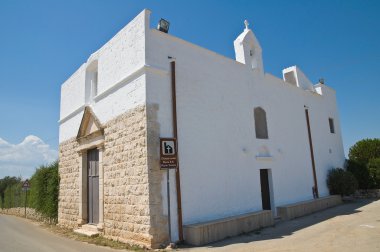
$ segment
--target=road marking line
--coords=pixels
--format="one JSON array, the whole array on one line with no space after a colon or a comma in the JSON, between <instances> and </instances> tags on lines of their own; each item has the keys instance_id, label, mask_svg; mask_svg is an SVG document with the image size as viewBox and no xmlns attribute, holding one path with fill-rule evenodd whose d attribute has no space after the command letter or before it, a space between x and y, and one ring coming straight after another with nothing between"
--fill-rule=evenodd
<instances>
[{"instance_id":1,"label":"road marking line","mask_svg":"<svg viewBox=\"0 0 380 252\"><path fill-rule=\"evenodd\" d=\"M374 228L376 228L374 226L365 224L364 226L364 224L359 226L361 227Z\"/></svg>"}]
</instances>

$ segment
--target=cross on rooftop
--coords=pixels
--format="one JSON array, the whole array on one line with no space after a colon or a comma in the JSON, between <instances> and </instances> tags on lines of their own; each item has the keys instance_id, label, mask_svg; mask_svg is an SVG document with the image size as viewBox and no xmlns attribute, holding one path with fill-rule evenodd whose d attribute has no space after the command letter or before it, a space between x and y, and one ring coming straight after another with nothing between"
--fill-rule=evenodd
<instances>
[{"instance_id":1,"label":"cross on rooftop","mask_svg":"<svg viewBox=\"0 0 380 252\"><path fill-rule=\"evenodd\" d=\"M245 27L245 29L249 29L248 26L249 26L249 22L246 20L244 21Z\"/></svg>"}]
</instances>

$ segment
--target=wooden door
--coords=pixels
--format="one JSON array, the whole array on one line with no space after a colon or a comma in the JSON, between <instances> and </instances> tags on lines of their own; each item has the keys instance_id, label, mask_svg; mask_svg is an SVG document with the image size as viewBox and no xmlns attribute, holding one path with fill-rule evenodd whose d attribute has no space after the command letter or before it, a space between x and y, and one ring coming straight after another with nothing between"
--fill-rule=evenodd
<instances>
[{"instance_id":1,"label":"wooden door","mask_svg":"<svg viewBox=\"0 0 380 252\"><path fill-rule=\"evenodd\" d=\"M87 157L88 187L88 224L97 224L99 221L99 152L96 148L88 151Z\"/></svg>"}]
</instances>

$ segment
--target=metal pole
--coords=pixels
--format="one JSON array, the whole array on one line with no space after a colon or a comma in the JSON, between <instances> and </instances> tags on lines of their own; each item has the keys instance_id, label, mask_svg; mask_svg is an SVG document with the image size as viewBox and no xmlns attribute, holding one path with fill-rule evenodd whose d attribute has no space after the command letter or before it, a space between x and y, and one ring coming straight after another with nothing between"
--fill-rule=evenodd
<instances>
[{"instance_id":1,"label":"metal pole","mask_svg":"<svg viewBox=\"0 0 380 252\"><path fill-rule=\"evenodd\" d=\"M314 185L315 197L315 198L319 198L318 186L317 181L316 171L314 155L313 146L312 140L310 123L309 118L309 114L308 109L305 109L305 113L307 125L308 133L309 143L311 158L313 175Z\"/></svg>"},{"instance_id":2,"label":"metal pole","mask_svg":"<svg viewBox=\"0 0 380 252\"><path fill-rule=\"evenodd\" d=\"M25 219L26 217L26 207L27 199L28 191L26 188L25 192L26 196L25 194L25 200L24 207L25 209L24 208L25 212Z\"/></svg>"},{"instance_id":3,"label":"metal pole","mask_svg":"<svg viewBox=\"0 0 380 252\"><path fill-rule=\"evenodd\" d=\"M177 132L177 119L176 98L176 88L175 67L175 61L171 61L170 63L171 67L171 73L172 95L172 105L173 127L173 135L175 139L177 139L176 151L177 155L177 159L176 180L177 202L178 221L178 225L179 241L183 242L184 238L183 237L182 214L182 201L181 196L180 175L180 167L178 149L178 144L179 144Z\"/></svg>"},{"instance_id":4,"label":"metal pole","mask_svg":"<svg viewBox=\"0 0 380 252\"><path fill-rule=\"evenodd\" d=\"M172 240L171 239L171 221L170 204L170 182L169 184L170 178L169 180L170 176L169 171L171 169L167 169L167 191L168 207L168 222L169 238L169 242L170 244Z\"/></svg>"}]
</instances>

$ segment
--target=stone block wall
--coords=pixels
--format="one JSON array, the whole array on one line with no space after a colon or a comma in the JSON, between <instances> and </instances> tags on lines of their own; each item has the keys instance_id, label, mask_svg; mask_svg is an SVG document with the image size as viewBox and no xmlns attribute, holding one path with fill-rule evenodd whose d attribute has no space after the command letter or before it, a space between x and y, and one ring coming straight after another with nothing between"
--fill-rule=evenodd
<instances>
[{"instance_id":1,"label":"stone block wall","mask_svg":"<svg viewBox=\"0 0 380 252\"><path fill-rule=\"evenodd\" d=\"M145 106L140 106L106 123L104 131L105 141L103 158L104 180L104 236L117 240L129 243L150 246L151 237L149 233L150 226L149 209L149 192L146 143L146 125Z\"/></svg>"},{"instance_id":2,"label":"stone block wall","mask_svg":"<svg viewBox=\"0 0 380 252\"><path fill-rule=\"evenodd\" d=\"M166 237L162 233L162 217L160 179L160 171L158 165L150 167L148 164L147 115L145 106L138 106L138 107L106 123L104 131L105 141L103 160L104 176L104 236L124 242L155 248L164 242Z\"/></svg>"},{"instance_id":3,"label":"stone block wall","mask_svg":"<svg viewBox=\"0 0 380 252\"><path fill-rule=\"evenodd\" d=\"M75 138L64 142L60 144L59 149L59 169L60 183L59 192L58 215L58 225L63 227L72 228L77 227L77 222L79 215L79 180L80 170L79 155L77 151L78 144Z\"/></svg>"},{"instance_id":4,"label":"stone block wall","mask_svg":"<svg viewBox=\"0 0 380 252\"><path fill-rule=\"evenodd\" d=\"M282 220L289 220L303 216L332 207L342 204L342 199L340 195L332 195L328 196L310 200L304 201L282 206L277 207L277 212L278 216L280 216Z\"/></svg>"},{"instance_id":5,"label":"stone block wall","mask_svg":"<svg viewBox=\"0 0 380 252\"><path fill-rule=\"evenodd\" d=\"M203 245L223 239L227 237L235 236L240 234L250 232L268 226L272 226L274 222L271 210L262 210L264 211L253 212L235 216L219 219L211 221L188 225L185 225L184 228L185 240L187 244L198 246Z\"/></svg>"},{"instance_id":6,"label":"stone block wall","mask_svg":"<svg viewBox=\"0 0 380 252\"><path fill-rule=\"evenodd\" d=\"M163 244L167 243L169 241L168 228L168 217L166 213L163 213L163 205L161 184L163 176L166 174L166 171L160 169L160 140L159 142L160 134L160 126L157 119L157 113L159 108L159 104L149 104L146 109L147 119L147 123L148 161L147 159L149 170L148 169L149 179L149 201L150 209L151 233L153 237L152 242L152 247L156 248Z\"/></svg>"},{"instance_id":7,"label":"stone block wall","mask_svg":"<svg viewBox=\"0 0 380 252\"><path fill-rule=\"evenodd\" d=\"M357 198L380 198L380 189L369 189L367 190L358 190L354 193L354 197Z\"/></svg>"},{"instance_id":8,"label":"stone block wall","mask_svg":"<svg viewBox=\"0 0 380 252\"><path fill-rule=\"evenodd\" d=\"M38 212L35 209L31 208L26 208L26 218L42 222L50 223L52 220L45 218ZM18 208L0 209L0 214L14 215L16 216L25 217L25 208L23 207L16 207Z\"/></svg>"},{"instance_id":9,"label":"stone block wall","mask_svg":"<svg viewBox=\"0 0 380 252\"><path fill-rule=\"evenodd\" d=\"M163 173L159 166L159 126L157 122L157 115L158 105L148 106L139 106L107 122L104 126L104 146L102 160L104 182L103 186L104 194L104 224L103 235L108 238L123 242L152 248L156 248L168 242L167 217L163 215L161 189L161 181ZM59 208L59 225L71 228L76 227L79 216L79 200L80 159L77 150L79 146L76 139L63 142L60 146L60 158L59 169L61 180L60 185Z\"/></svg>"}]
</instances>

